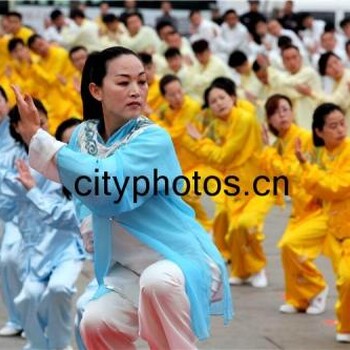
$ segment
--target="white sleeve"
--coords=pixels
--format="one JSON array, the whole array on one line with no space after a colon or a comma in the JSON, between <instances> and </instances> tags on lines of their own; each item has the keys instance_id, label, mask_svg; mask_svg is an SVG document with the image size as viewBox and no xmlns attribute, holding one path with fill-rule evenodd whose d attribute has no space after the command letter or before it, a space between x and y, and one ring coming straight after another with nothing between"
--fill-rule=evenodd
<instances>
[{"instance_id":1,"label":"white sleeve","mask_svg":"<svg viewBox=\"0 0 350 350\"><path fill-rule=\"evenodd\" d=\"M56 153L66 144L56 140L56 139L47 132L42 129L39 129L34 136L33 136L29 146L29 162L30 166L42 174L47 178L51 180L56 182L60 182L59 176L56 164L55 157Z\"/></svg>"}]
</instances>

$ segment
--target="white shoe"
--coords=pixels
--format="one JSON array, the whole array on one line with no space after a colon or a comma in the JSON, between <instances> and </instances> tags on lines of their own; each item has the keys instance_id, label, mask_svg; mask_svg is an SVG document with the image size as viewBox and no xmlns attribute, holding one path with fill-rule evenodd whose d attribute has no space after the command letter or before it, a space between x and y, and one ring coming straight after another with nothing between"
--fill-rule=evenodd
<instances>
[{"instance_id":1,"label":"white shoe","mask_svg":"<svg viewBox=\"0 0 350 350\"><path fill-rule=\"evenodd\" d=\"M282 305L281 305L279 309L279 310L281 313L292 314L298 313L298 309L292 305L287 303Z\"/></svg>"},{"instance_id":2,"label":"white shoe","mask_svg":"<svg viewBox=\"0 0 350 350\"><path fill-rule=\"evenodd\" d=\"M265 269L262 269L261 271L251 276L248 280L248 281L253 287L258 288L262 288L267 287L268 283L266 275Z\"/></svg>"},{"instance_id":3,"label":"white shoe","mask_svg":"<svg viewBox=\"0 0 350 350\"><path fill-rule=\"evenodd\" d=\"M22 331L20 335L22 337L20 338L26 339L26 336L25 331Z\"/></svg>"},{"instance_id":4,"label":"white shoe","mask_svg":"<svg viewBox=\"0 0 350 350\"><path fill-rule=\"evenodd\" d=\"M350 333L337 333L336 336L336 340L337 342L346 343L350 343Z\"/></svg>"},{"instance_id":5,"label":"white shoe","mask_svg":"<svg viewBox=\"0 0 350 350\"><path fill-rule=\"evenodd\" d=\"M232 276L232 277L229 278L229 284L232 285L243 285L244 283L244 279L240 279L242 278Z\"/></svg>"},{"instance_id":6,"label":"white shoe","mask_svg":"<svg viewBox=\"0 0 350 350\"><path fill-rule=\"evenodd\" d=\"M22 331L22 329L19 329L12 326L8 324L5 325L5 326L0 329L0 336L4 337L8 337L20 335L20 334Z\"/></svg>"},{"instance_id":7,"label":"white shoe","mask_svg":"<svg viewBox=\"0 0 350 350\"><path fill-rule=\"evenodd\" d=\"M326 308L326 301L328 294L329 289L327 285L323 291L322 291L312 299L309 306L306 310L306 313L310 315L316 315L320 314L324 312Z\"/></svg>"}]
</instances>

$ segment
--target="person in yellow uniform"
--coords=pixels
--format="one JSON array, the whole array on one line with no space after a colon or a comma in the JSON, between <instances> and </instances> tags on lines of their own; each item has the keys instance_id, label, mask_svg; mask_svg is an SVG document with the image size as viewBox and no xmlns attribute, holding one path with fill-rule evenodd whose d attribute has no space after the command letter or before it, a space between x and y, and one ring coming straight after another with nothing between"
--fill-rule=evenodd
<instances>
[{"instance_id":1,"label":"person in yellow uniform","mask_svg":"<svg viewBox=\"0 0 350 350\"><path fill-rule=\"evenodd\" d=\"M213 82L205 92L204 100L212 112L213 120L204 134L199 133L194 127L189 128L190 136L183 137L183 142L193 151L197 158L217 170L221 172L222 181L226 186L226 194L221 197L221 203L218 202L214 219L213 231L215 243L226 258L231 260L231 284L240 284L246 281L257 287L264 287L268 284L265 272L266 259L263 250L262 243L264 236L262 232L262 224L258 219L265 216L259 213L265 213L267 207L265 201L261 201L260 206L249 206L250 201L255 197L252 191L252 179L259 174L257 157L262 148L261 131L256 115L236 105L236 94L234 82L227 78L220 78ZM236 180L231 176L235 176L239 179L236 187L230 185Z\"/></svg>"},{"instance_id":2,"label":"person in yellow uniform","mask_svg":"<svg viewBox=\"0 0 350 350\"><path fill-rule=\"evenodd\" d=\"M195 171L199 172L202 175L205 171L198 160L182 143L182 135L187 133L186 126L190 123L197 123L201 112L201 107L199 103L186 95L184 93L180 79L174 75L168 75L163 76L159 83L160 91L166 102L162 107L157 115L151 119L153 120L168 131L173 141L177 155L179 159L182 170L187 179L191 179ZM200 196L196 196L192 191L183 198L195 211L197 219L208 232L211 228L211 222L200 200Z\"/></svg>"},{"instance_id":3,"label":"person in yellow uniform","mask_svg":"<svg viewBox=\"0 0 350 350\"><path fill-rule=\"evenodd\" d=\"M8 33L12 35L13 38L19 38L21 39L27 44L29 37L33 35L34 31L33 30L22 25L22 14L18 12L14 11L12 11L5 14L5 17L8 24L7 29L8 27Z\"/></svg>"},{"instance_id":4,"label":"person in yellow uniform","mask_svg":"<svg viewBox=\"0 0 350 350\"><path fill-rule=\"evenodd\" d=\"M69 59L68 52L63 48L52 45L39 35L35 34L28 39L28 47L40 57L38 63L32 62L30 66L33 78L38 87L42 90L43 99L46 103L50 117L50 132L54 133L58 125L64 120L75 114L75 107L71 101L67 100L65 91L66 89L67 82L73 78L75 70Z\"/></svg>"},{"instance_id":5,"label":"person in yellow uniform","mask_svg":"<svg viewBox=\"0 0 350 350\"><path fill-rule=\"evenodd\" d=\"M350 140L346 138L347 130L344 113L339 106L332 103L326 103L317 107L313 115L313 138L314 144L319 150L318 164L311 164L302 152L300 142L296 146L296 155L303 169L302 180L306 190L311 194L321 199L323 210L328 217L327 234L325 248L325 254L331 258L336 277L336 284L338 292L338 299L336 303L337 326L336 331L336 341L350 343L350 226L349 219L350 197Z\"/></svg>"},{"instance_id":6,"label":"person in yellow uniform","mask_svg":"<svg viewBox=\"0 0 350 350\"><path fill-rule=\"evenodd\" d=\"M299 139L303 147L303 152L313 155L313 150L311 133L294 123L295 119L290 98L285 95L275 94L267 99L265 106L266 116L269 129L277 138L273 146L266 147L261 154L261 166L269 176L283 176L287 178L288 192L292 199L292 212L286 229L278 244L280 248L285 280L285 303L279 307L281 313L296 313L303 310L308 314L316 315L325 311L328 289L325 279L314 263L315 259L321 254L327 231L327 216L323 213L320 201L314 196L308 193L300 184L302 171L295 155L295 142ZM267 130L265 131L263 139L265 144L269 145ZM280 188L281 192L286 188Z\"/></svg>"},{"instance_id":7,"label":"person in yellow uniform","mask_svg":"<svg viewBox=\"0 0 350 350\"><path fill-rule=\"evenodd\" d=\"M146 115L150 115L152 113L158 113L160 108L165 102L164 98L161 93L159 87L159 78L156 74L156 68L151 54L144 52L140 52L139 56L144 66L148 87L147 105L144 112Z\"/></svg>"}]
</instances>

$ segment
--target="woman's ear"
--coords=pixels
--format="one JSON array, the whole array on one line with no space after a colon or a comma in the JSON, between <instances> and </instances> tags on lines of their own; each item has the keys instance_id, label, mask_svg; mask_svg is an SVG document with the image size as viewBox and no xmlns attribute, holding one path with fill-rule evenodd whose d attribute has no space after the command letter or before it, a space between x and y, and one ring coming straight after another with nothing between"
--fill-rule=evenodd
<instances>
[{"instance_id":1,"label":"woman's ear","mask_svg":"<svg viewBox=\"0 0 350 350\"><path fill-rule=\"evenodd\" d=\"M89 91L91 94L96 100L101 102L102 100L102 94L101 87L97 86L95 83L90 83L89 86Z\"/></svg>"},{"instance_id":2,"label":"woman's ear","mask_svg":"<svg viewBox=\"0 0 350 350\"><path fill-rule=\"evenodd\" d=\"M317 137L318 137L323 140L323 131L321 131L317 128L314 129L314 130Z\"/></svg>"}]
</instances>

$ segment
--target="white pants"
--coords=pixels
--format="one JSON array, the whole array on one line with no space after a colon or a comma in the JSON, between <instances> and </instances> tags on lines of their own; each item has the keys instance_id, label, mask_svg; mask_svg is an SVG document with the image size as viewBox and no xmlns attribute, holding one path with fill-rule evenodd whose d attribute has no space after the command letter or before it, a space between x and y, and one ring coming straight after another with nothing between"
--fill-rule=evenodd
<instances>
[{"instance_id":1,"label":"white pants","mask_svg":"<svg viewBox=\"0 0 350 350\"><path fill-rule=\"evenodd\" d=\"M133 301L121 293L111 292L96 300L91 301L86 307L80 326L81 334L87 349L92 350L136 349L134 343L138 336L147 341L152 350L161 349L184 349L188 350L196 349L195 343L196 339L191 327L189 301L185 292L185 280L182 272L177 265L167 260L161 260L147 267L136 281L134 290L139 288L139 306L137 307Z\"/></svg>"}]
</instances>

